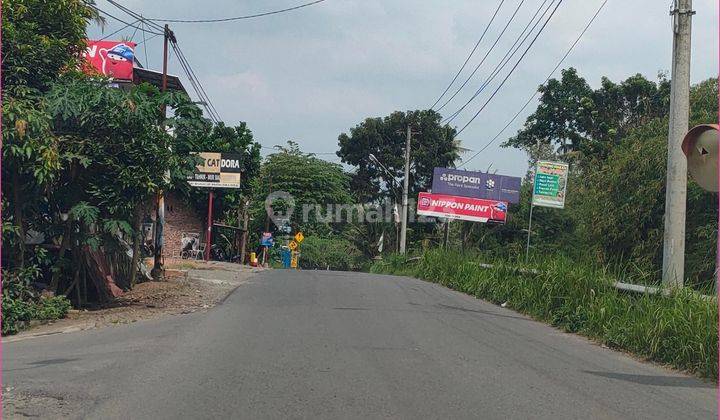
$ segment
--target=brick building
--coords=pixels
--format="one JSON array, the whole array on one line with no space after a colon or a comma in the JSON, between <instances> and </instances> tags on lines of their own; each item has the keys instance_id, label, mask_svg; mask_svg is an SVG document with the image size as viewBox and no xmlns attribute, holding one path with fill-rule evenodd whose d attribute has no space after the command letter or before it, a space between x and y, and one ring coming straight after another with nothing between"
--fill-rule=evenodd
<instances>
[{"instance_id":1,"label":"brick building","mask_svg":"<svg viewBox=\"0 0 720 420\"><path fill-rule=\"evenodd\" d=\"M193 207L181 198L172 193L165 195L165 216L164 239L164 248L163 253L166 258L176 257L180 256L181 248L181 241L184 234L197 234L201 242L205 242L205 224L202 217L199 216Z\"/></svg>"}]
</instances>

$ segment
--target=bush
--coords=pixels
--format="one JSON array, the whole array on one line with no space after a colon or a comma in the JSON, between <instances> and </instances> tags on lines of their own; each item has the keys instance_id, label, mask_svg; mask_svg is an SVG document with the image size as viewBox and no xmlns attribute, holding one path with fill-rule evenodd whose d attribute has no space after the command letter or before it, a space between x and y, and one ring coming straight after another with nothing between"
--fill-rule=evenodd
<instances>
[{"instance_id":1,"label":"bush","mask_svg":"<svg viewBox=\"0 0 720 420\"><path fill-rule=\"evenodd\" d=\"M507 302L508 306L570 332L580 333L612 347L632 352L640 356L717 380L718 374L718 302L687 289L678 290L669 296L623 293L612 286L613 279L603 269L557 257L548 258L530 265L507 259L486 260L493 268L480 267L477 255L439 251L428 251L418 261L408 264L406 258L391 258L375 264L371 272L410 275L441 284L456 290L497 303ZM530 273L534 267L542 268Z\"/></svg>"},{"instance_id":2,"label":"bush","mask_svg":"<svg viewBox=\"0 0 720 420\"><path fill-rule=\"evenodd\" d=\"M327 269L343 271L349 271L356 270L361 266L362 260L362 254L353 244L346 240L339 238L326 238L315 236L310 236L303 241L300 249L301 253L299 259L300 267L304 269Z\"/></svg>"},{"instance_id":3,"label":"bush","mask_svg":"<svg viewBox=\"0 0 720 420\"><path fill-rule=\"evenodd\" d=\"M3 286L2 297L2 335L14 334L25 328L28 322L35 319L40 320L50 320L64 318L71 307L69 300L64 296L46 297L39 297L30 284L39 275L39 271L34 267L21 270L3 270L2 275Z\"/></svg>"}]
</instances>

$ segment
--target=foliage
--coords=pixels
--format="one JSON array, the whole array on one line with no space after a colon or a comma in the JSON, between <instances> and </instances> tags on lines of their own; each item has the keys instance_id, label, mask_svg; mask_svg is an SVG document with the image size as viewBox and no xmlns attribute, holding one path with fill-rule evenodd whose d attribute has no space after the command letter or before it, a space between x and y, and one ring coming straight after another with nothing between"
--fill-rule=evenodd
<instances>
[{"instance_id":1,"label":"foliage","mask_svg":"<svg viewBox=\"0 0 720 420\"><path fill-rule=\"evenodd\" d=\"M89 21L99 19L97 12L91 6L95 2L83 0L15 0L2 2L2 83L4 93L9 90L13 96L16 88L21 86L39 92L47 91L62 72L77 68L82 53L86 47L86 27Z\"/></svg>"},{"instance_id":2,"label":"foliage","mask_svg":"<svg viewBox=\"0 0 720 420\"><path fill-rule=\"evenodd\" d=\"M611 347L628 351L650 360L666 363L717 381L718 369L718 300L705 298L685 288L669 296L640 294L626 294L612 287L613 280L604 269L557 256L538 260L528 266L512 259L489 259L473 254L435 250L423 254L417 263L408 263L406 257L393 257L376 263L372 268L373 272L380 273L410 275L440 284L471 295L510 307L570 332L583 334ZM493 263L491 268L480 266L480 262Z\"/></svg>"},{"instance_id":3,"label":"foliage","mask_svg":"<svg viewBox=\"0 0 720 420\"><path fill-rule=\"evenodd\" d=\"M658 83L653 82L638 74L633 76L618 84L604 77L599 89L593 90L573 67L562 71L561 80L552 79L538 88L540 94L540 103L536 111L528 117L524 126L506 145L523 148L529 148L540 142L550 144L564 152L576 151L588 158L605 158L612 148L616 144L632 130L666 113L669 102L669 81L661 75Z\"/></svg>"},{"instance_id":4,"label":"foliage","mask_svg":"<svg viewBox=\"0 0 720 420\"><path fill-rule=\"evenodd\" d=\"M264 228L266 220L265 201L270 192L284 191L294 198L294 210L289 214L291 226L296 230L301 230L308 235L327 234L338 227L324 220L325 213L318 214L313 210L308 213L308 222L303 221L303 206L320 206L325 212L327 204L351 204L351 197L349 191L349 178L340 165L321 160L313 155L302 153L294 142L288 142L288 147L280 147L278 152L267 157L261 168L259 177L254 181L252 206L253 230L258 231ZM289 211L289 203L279 200L273 203L273 209L279 212Z\"/></svg>"},{"instance_id":5,"label":"foliage","mask_svg":"<svg viewBox=\"0 0 720 420\"><path fill-rule=\"evenodd\" d=\"M408 124L418 133L413 135L411 146L411 168L409 180L409 196L417 196L418 192L427 190L430 186L434 167L444 167L453 165L458 156L458 148L455 140L456 130L448 125L441 125L442 116L433 110L421 111L395 112L385 117L368 118L350 130L350 134L342 133L338 139L340 149L337 153L343 162L356 167L352 177L351 189L358 200L365 201L374 201L383 197L393 197L396 202L400 202L401 184L404 174L404 162L406 139L406 131ZM371 153L382 166L370 157Z\"/></svg>"},{"instance_id":6,"label":"foliage","mask_svg":"<svg viewBox=\"0 0 720 420\"><path fill-rule=\"evenodd\" d=\"M333 237L327 237L309 236L302 242L299 263L302 269L326 269L344 271L353 271L359 268L362 261L362 254L351 242L341 238Z\"/></svg>"},{"instance_id":7,"label":"foliage","mask_svg":"<svg viewBox=\"0 0 720 420\"><path fill-rule=\"evenodd\" d=\"M70 303L64 296L46 297L40 297L30 283L37 281L40 273L36 266L31 266L23 269L13 270L2 270L3 289L2 294L2 335L15 334L33 319L48 320L63 318L71 307Z\"/></svg>"}]
</instances>

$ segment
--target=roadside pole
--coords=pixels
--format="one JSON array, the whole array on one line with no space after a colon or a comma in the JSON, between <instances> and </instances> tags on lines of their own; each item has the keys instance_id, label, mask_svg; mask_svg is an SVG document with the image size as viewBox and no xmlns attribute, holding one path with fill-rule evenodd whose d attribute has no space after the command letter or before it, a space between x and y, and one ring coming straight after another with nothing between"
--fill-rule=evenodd
<instances>
[{"instance_id":1,"label":"roadside pole","mask_svg":"<svg viewBox=\"0 0 720 420\"><path fill-rule=\"evenodd\" d=\"M162 277L163 269L163 252L164 236L165 210L164 193L161 189L157 195L155 233L154 262L152 272L153 277L157 280ZM167 88L168 60L168 43L170 39L174 39L174 35L166 23L164 30L163 59L163 67L161 91L165 92ZM161 116L163 120L163 126L166 115L166 107L163 105L161 109Z\"/></svg>"},{"instance_id":2,"label":"roadside pole","mask_svg":"<svg viewBox=\"0 0 720 420\"><path fill-rule=\"evenodd\" d=\"M249 200L245 200L243 205L242 218L243 219L240 248L240 264L243 265L245 264L245 253L247 245L248 231L249 217L248 210L249 204Z\"/></svg>"},{"instance_id":3,"label":"roadside pole","mask_svg":"<svg viewBox=\"0 0 720 420\"><path fill-rule=\"evenodd\" d=\"M409 179L410 153L410 147L412 132L410 124L408 123L406 131L405 161L403 186L402 209L400 239L400 254L406 254L406 249L407 224L408 216L408 201Z\"/></svg>"},{"instance_id":4,"label":"roadside pole","mask_svg":"<svg viewBox=\"0 0 720 420\"><path fill-rule=\"evenodd\" d=\"M531 240L531 234L532 220L533 210L534 206L532 200L532 196L531 198L530 207L529 220L527 234L527 240L526 249L525 262L527 263L529 259L529 252Z\"/></svg>"},{"instance_id":5,"label":"roadside pole","mask_svg":"<svg viewBox=\"0 0 720 420\"><path fill-rule=\"evenodd\" d=\"M443 249L447 249L449 240L449 231L450 223L451 219L447 218L445 221L444 231L443 240Z\"/></svg>"},{"instance_id":6,"label":"roadside pole","mask_svg":"<svg viewBox=\"0 0 720 420\"><path fill-rule=\"evenodd\" d=\"M213 213L213 207L214 191L211 189L209 193L208 212L207 226L206 237L205 260L208 261L210 260L210 255L212 240Z\"/></svg>"},{"instance_id":7,"label":"roadside pole","mask_svg":"<svg viewBox=\"0 0 720 420\"><path fill-rule=\"evenodd\" d=\"M692 0L675 0L671 14L673 18L673 58L671 78L670 112L668 142L668 151L663 256L662 282L665 287L683 287L684 279L685 238L687 182L687 161L681 148L682 141L689 128L689 102L691 47Z\"/></svg>"}]
</instances>

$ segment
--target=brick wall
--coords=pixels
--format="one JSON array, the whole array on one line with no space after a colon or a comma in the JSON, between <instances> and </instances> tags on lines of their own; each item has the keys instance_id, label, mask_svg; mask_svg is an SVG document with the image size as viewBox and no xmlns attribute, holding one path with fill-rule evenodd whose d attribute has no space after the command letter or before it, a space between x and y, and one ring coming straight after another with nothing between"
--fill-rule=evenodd
<instances>
[{"instance_id":1,"label":"brick wall","mask_svg":"<svg viewBox=\"0 0 720 420\"><path fill-rule=\"evenodd\" d=\"M193 208L183 200L170 193L165 198L165 218L164 241L164 255L167 257L179 256L181 249L181 239L183 233L199 233L201 242L205 239L204 224Z\"/></svg>"}]
</instances>

